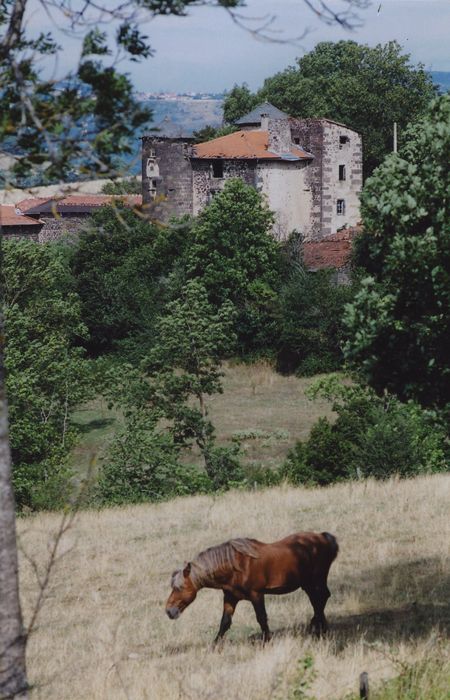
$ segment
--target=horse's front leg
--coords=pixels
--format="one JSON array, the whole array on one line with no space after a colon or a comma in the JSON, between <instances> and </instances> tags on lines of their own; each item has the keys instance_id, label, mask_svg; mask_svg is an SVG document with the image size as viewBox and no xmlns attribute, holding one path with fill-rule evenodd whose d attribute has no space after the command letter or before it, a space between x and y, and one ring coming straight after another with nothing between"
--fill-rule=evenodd
<instances>
[{"instance_id":1,"label":"horse's front leg","mask_svg":"<svg viewBox=\"0 0 450 700\"><path fill-rule=\"evenodd\" d=\"M215 645L219 642L231 626L232 622L232 617L234 613L238 600L233 594L227 591L224 591L223 613L218 633L215 639Z\"/></svg>"},{"instance_id":2,"label":"horse's front leg","mask_svg":"<svg viewBox=\"0 0 450 700\"><path fill-rule=\"evenodd\" d=\"M268 625L268 620L265 605L264 594L253 593L251 599L254 608L257 620L261 628L263 636L263 642L270 641L271 635Z\"/></svg>"},{"instance_id":3,"label":"horse's front leg","mask_svg":"<svg viewBox=\"0 0 450 700\"><path fill-rule=\"evenodd\" d=\"M320 584L312 588L306 590L314 610L314 615L310 623L309 630L319 636L327 632L328 627L324 612L325 607L330 594L328 587L324 584Z\"/></svg>"}]
</instances>

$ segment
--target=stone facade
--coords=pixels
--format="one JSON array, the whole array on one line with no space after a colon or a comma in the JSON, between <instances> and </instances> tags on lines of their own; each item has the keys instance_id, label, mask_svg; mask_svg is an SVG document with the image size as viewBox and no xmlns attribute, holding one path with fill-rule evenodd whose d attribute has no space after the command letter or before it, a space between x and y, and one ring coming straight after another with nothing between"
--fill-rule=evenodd
<instances>
[{"instance_id":1,"label":"stone facade","mask_svg":"<svg viewBox=\"0 0 450 700\"><path fill-rule=\"evenodd\" d=\"M151 217L163 221L167 221L171 218L193 212L193 175L190 161L193 139L189 138L167 138L155 136L144 136L142 151L142 186L143 202Z\"/></svg>"},{"instance_id":2,"label":"stone facade","mask_svg":"<svg viewBox=\"0 0 450 700\"><path fill-rule=\"evenodd\" d=\"M274 235L283 240L295 229L303 234L306 240L318 240L331 235L340 229L355 226L359 221L359 196L362 186L362 145L360 135L348 127L326 119L295 119L277 115L276 119L265 115L263 104L259 123L254 124L254 114L251 125L243 123L239 132L202 144L194 145L191 139L174 139L148 136L143 139L143 202L149 209L151 218L167 221L171 216L199 213L223 187L227 179L238 177L264 194L270 207L275 213Z\"/></svg>"},{"instance_id":3,"label":"stone facade","mask_svg":"<svg viewBox=\"0 0 450 700\"><path fill-rule=\"evenodd\" d=\"M51 215L39 215L43 225L38 235L38 243L44 243L64 239L69 241L77 238L81 230L86 228L91 213L61 214L55 216Z\"/></svg>"}]
</instances>

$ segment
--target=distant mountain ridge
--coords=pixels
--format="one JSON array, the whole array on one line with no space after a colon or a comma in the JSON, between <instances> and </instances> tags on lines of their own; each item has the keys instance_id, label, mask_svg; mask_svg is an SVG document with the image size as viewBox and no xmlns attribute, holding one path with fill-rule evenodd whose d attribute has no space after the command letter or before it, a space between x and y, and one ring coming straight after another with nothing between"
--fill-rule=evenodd
<instances>
[{"instance_id":1,"label":"distant mountain ridge","mask_svg":"<svg viewBox=\"0 0 450 700\"><path fill-rule=\"evenodd\" d=\"M214 93L191 94L171 94L150 95L140 94L140 100L153 111L153 119L150 130L156 129L162 135L169 137L188 136L208 125L219 127L223 121L223 105L226 94ZM433 81L439 88L440 92L447 92L450 88L450 72L442 71L430 71Z\"/></svg>"},{"instance_id":2,"label":"distant mountain ridge","mask_svg":"<svg viewBox=\"0 0 450 700\"><path fill-rule=\"evenodd\" d=\"M442 71L430 71L434 83L439 87L440 91L444 93L450 90L450 72Z\"/></svg>"}]
</instances>

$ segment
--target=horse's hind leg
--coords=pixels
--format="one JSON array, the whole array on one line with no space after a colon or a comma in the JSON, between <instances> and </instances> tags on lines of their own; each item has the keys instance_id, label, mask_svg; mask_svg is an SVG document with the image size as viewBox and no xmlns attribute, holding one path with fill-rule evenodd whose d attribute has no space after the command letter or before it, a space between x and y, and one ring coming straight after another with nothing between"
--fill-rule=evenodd
<instances>
[{"instance_id":1,"label":"horse's hind leg","mask_svg":"<svg viewBox=\"0 0 450 700\"><path fill-rule=\"evenodd\" d=\"M267 615L265 607L264 594L253 594L251 599L255 612L257 620L261 628L263 635L263 641L270 641L271 635L268 625Z\"/></svg>"},{"instance_id":2,"label":"horse's hind leg","mask_svg":"<svg viewBox=\"0 0 450 700\"><path fill-rule=\"evenodd\" d=\"M239 600L228 591L224 591L223 613L218 633L215 639L216 644L224 635L231 626L232 622L232 617L234 613L236 606Z\"/></svg>"},{"instance_id":3,"label":"horse's hind leg","mask_svg":"<svg viewBox=\"0 0 450 700\"><path fill-rule=\"evenodd\" d=\"M330 596L330 592L325 582L324 584L319 584L306 590L314 610L314 615L311 620L309 629L314 632L319 636L327 631L328 627L324 611L327 601Z\"/></svg>"}]
</instances>

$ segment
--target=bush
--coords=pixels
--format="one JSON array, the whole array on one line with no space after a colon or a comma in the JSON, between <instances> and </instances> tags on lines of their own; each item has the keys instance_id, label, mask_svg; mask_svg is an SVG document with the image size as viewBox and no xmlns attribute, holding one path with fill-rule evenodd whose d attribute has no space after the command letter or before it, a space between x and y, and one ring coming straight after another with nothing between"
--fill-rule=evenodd
<instances>
[{"instance_id":1,"label":"bush","mask_svg":"<svg viewBox=\"0 0 450 700\"><path fill-rule=\"evenodd\" d=\"M213 446L206 452L205 459L206 470L214 490L230 488L243 482L244 478L244 474L238 457L239 453L239 445L234 445L231 447L223 447Z\"/></svg>"},{"instance_id":2,"label":"bush","mask_svg":"<svg viewBox=\"0 0 450 700\"><path fill-rule=\"evenodd\" d=\"M100 503L117 505L128 503L137 503L149 501L157 501L173 497L211 491L211 482L209 478L194 467L181 465L178 461L179 452L168 434L156 432L141 416L135 416L114 439L103 462L97 489L97 499Z\"/></svg>"},{"instance_id":3,"label":"bush","mask_svg":"<svg viewBox=\"0 0 450 700\"><path fill-rule=\"evenodd\" d=\"M425 411L412 402L403 403L391 396L378 397L372 390L358 385L345 386L334 378L318 381L309 395L334 399L333 409L338 413L335 423L322 418L315 424L307 441L298 443L290 452L282 468L282 474L293 484L325 485L349 478L373 477L381 479L396 475L403 477L424 473L442 471L448 468L449 454L445 428L433 413Z\"/></svg>"}]
</instances>

